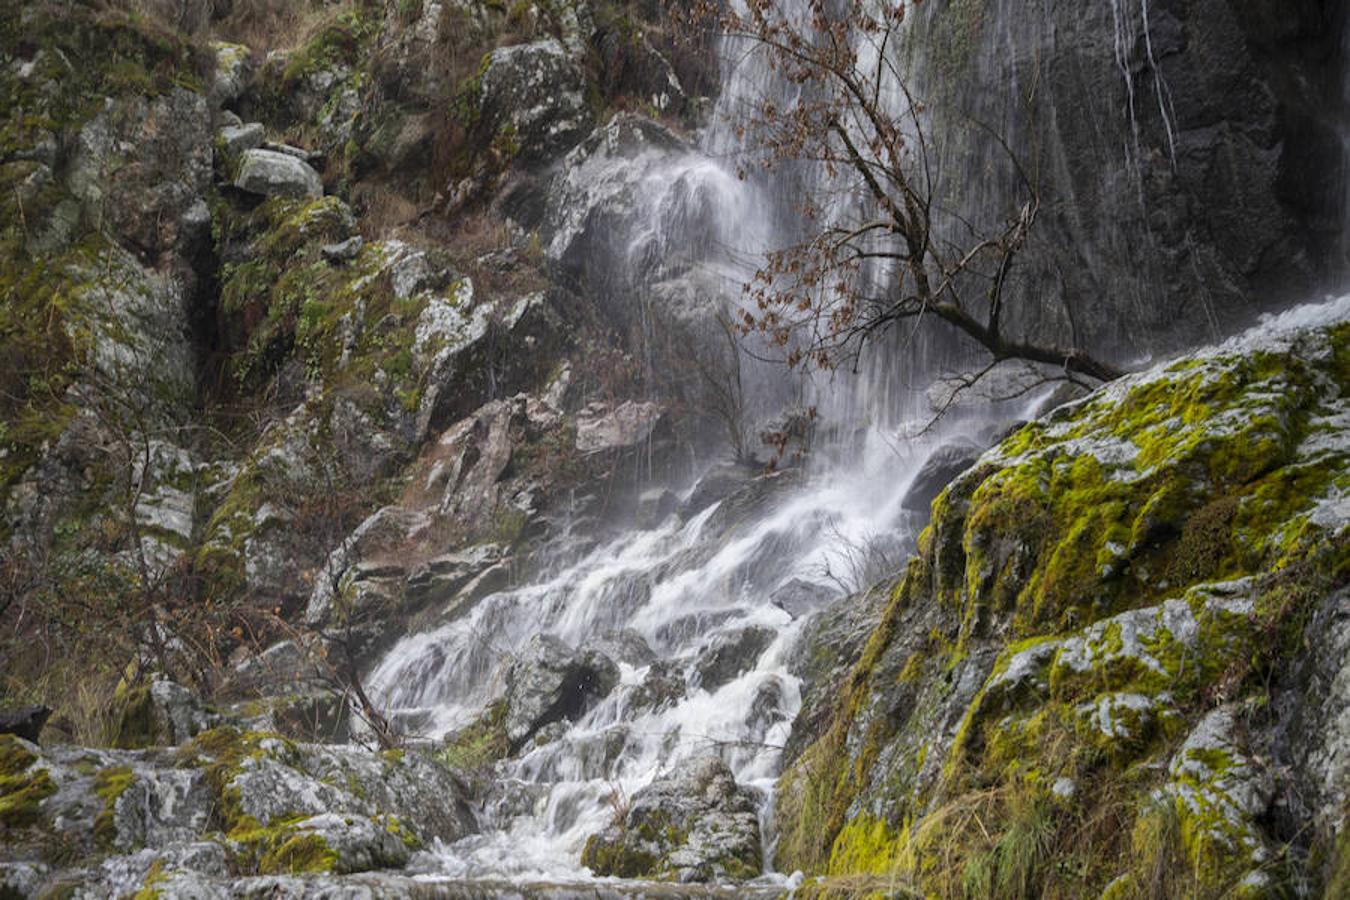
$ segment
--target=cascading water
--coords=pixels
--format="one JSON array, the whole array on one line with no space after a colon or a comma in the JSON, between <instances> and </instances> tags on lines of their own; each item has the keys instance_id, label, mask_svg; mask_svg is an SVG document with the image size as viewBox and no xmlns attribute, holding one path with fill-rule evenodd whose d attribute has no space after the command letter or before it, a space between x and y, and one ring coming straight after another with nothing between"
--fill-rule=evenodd
<instances>
[{"instance_id":1,"label":"cascading water","mask_svg":"<svg viewBox=\"0 0 1350 900\"><path fill-rule=\"evenodd\" d=\"M809 614L881 573L874 566L897 570L913 537L913 523L902 502L917 467L942 433L905 441L905 421L924 418L922 394L897 394L894 364L883 359L855 377L826 378L794 386L786 370L745 360L746 407L761 415L803 398L822 412L822 432L833 426L836 439L819 441L806 467L762 480L735 499L710 506L688 518L672 515L654 529L631 531L587 551L563 537L540 555L532 583L488 596L460 619L406 638L389 652L369 681L385 711L434 739L471 724L505 690L505 669L534 635L550 635L577 649L635 632L657 659L619 658L620 685L600 703L496 772L498 787L484 812L484 832L439 850L436 875L459 879L499 878L571 881L590 877L579 861L584 841L614 818L614 797L630 796L681 760L712 753L722 756L740 784L758 788L767 820L781 753L801 701L799 679L789 670L793 647ZM744 148L735 128L737 113L767 91L789 93L756 53L725 46L724 90L699 152L675 156L654 167L636 192L642 207L621 264L641 289L691 268L703 288L718 290L732 304L765 251L786 242L779 222L791 190L768 177L737 178L737 156ZM704 686L698 663L709 645L759 627L775 637L746 670L726 683ZM645 684L658 668L683 683L682 695L667 705L650 705ZM826 178L824 172L793 173L793 178ZM650 303L652 294L643 289L635 302ZM968 427L951 420L947 431Z\"/></svg>"}]
</instances>

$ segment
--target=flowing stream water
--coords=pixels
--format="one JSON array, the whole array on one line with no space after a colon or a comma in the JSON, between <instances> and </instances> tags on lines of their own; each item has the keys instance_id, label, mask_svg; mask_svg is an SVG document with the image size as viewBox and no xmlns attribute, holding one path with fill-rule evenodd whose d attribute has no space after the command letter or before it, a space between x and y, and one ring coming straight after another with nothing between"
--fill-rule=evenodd
<instances>
[{"instance_id":1,"label":"flowing stream water","mask_svg":"<svg viewBox=\"0 0 1350 900\"><path fill-rule=\"evenodd\" d=\"M504 670L535 634L550 635L581 649L602 635L625 631L640 635L664 667L686 683L683 698L657 712L639 702L652 663L620 661L620 687L549 741L507 764L485 813L482 833L437 849L433 875L458 879L581 881L591 877L579 861L585 840L613 820L616 798L628 797L682 760L715 752L727 762L739 783L759 790L766 840L772 841L772 798L783 746L801 703L801 684L789 667L794 646L811 614L883 572L898 572L919 524L901 503L921 462L938 442L988 424L986 418L953 416L917 439L912 424L925 421L930 409L922 392L905 391L894 355L880 354L860 373L803 380L785 369L746 361L746 404L768 412L790 400L816 406L833 440L819 440L803 468L761 482L762 499L732 514L719 503L685 519L673 514L654 528L630 531L594 547L562 537L538 554L530 583L488 596L461 619L400 641L370 677L370 687L386 710L403 719L418 719L423 734L439 738L473 722L504 691ZM791 94L757 54L724 44L723 91L696 153L672 156L644 184L645 214L631 239L633 256L687 218L705 233L697 266L705 282L724 286L727 304L735 304L761 253L790 239L777 224L803 179L826 179L825 173L795 170L775 177L737 178L736 168L743 144L735 129L738 113L768 91L785 101ZM747 671L710 691L701 685L697 662L711 642L758 625L776 635ZM933 370L916 344L901 362L912 371ZM1026 396L1007 419L1025 415L1038 398ZM790 0L784 7L806 11L806 0ZM696 484L672 485L688 496Z\"/></svg>"}]
</instances>

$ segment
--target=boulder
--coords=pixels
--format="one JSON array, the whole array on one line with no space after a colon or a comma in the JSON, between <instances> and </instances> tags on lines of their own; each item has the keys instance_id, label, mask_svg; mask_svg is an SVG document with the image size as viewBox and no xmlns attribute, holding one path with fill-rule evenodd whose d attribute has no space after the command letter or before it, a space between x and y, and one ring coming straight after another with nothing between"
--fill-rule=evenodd
<instances>
[{"instance_id":1,"label":"boulder","mask_svg":"<svg viewBox=\"0 0 1350 900\"><path fill-rule=\"evenodd\" d=\"M776 632L770 628L759 626L750 626L716 634L701 650L695 668L697 685L711 692L734 680L742 674L755 668L759 658L776 637Z\"/></svg>"},{"instance_id":2,"label":"boulder","mask_svg":"<svg viewBox=\"0 0 1350 900\"><path fill-rule=\"evenodd\" d=\"M233 186L243 191L268 197L281 197L317 200L323 195L323 185L318 173L303 160L291 155L263 149L252 149L244 152Z\"/></svg>"},{"instance_id":3,"label":"boulder","mask_svg":"<svg viewBox=\"0 0 1350 900\"><path fill-rule=\"evenodd\" d=\"M755 472L747 466L734 463L727 463L713 467L702 475L688 495L680 504L678 510L681 517L687 519L736 492L754 476Z\"/></svg>"},{"instance_id":4,"label":"boulder","mask_svg":"<svg viewBox=\"0 0 1350 900\"><path fill-rule=\"evenodd\" d=\"M675 664L664 661L657 661L652 663L638 688L634 691L630 700L631 707L634 711L658 713L677 703L686 696L687 686L683 674Z\"/></svg>"},{"instance_id":5,"label":"boulder","mask_svg":"<svg viewBox=\"0 0 1350 900\"><path fill-rule=\"evenodd\" d=\"M25 707L5 710L0 710L0 735L11 734L30 742L37 743L42 729L53 712L51 708L44 705L34 705Z\"/></svg>"},{"instance_id":6,"label":"boulder","mask_svg":"<svg viewBox=\"0 0 1350 900\"><path fill-rule=\"evenodd\" d=\"M218 132L218 147L229 157L234 157L247 151L260 148L265 140L265 128L261 123L254 122L240 125L227 125Z\"/></svg>"},{"instance_id":7,"label":"boulder","mask_svg":"<svg viewBox=\"0 0 1350 900\"><path fill-rule=\"evenodd\" d=\"M555 637L536 634L521 652L507 673L505 733L513 747L520 747L543 726L565 719L574 721L610 693L619 682L619 669L608 657L597 651L577 652Z\"/></svg>"},{"instance_id":8,"label":"boulder","mask_svg":"<svg viewBox=\"0 0 1350 900\"><path fill-rule=\"evenodd\" d=\"M927 515L931 503L954 478L975 463L983 449L971 442L958 441L944 444L932 451L920 467L902 501L903 508Z\"/></svg>"},{"instance_id":9,"label":"boulder","mask_svg":"<svg viewBox=\"0 0 1350 900\"><path fill-rule=\"evenodd\" d=\"M635 793L629 808L613 825L588 839L581 860L595 875L679 881L683 883L751 879L763 871L761 840L755 792L738 785L726 764L714 756L685 761L664 777Z\"/></svg>"},{"instance_id":10,"label":"boulder","mask_svg":"<svg viewBox=\"0 0 1350 900\"><path fill-rule=\"evenodd\" d=\"M629 449L640 445L652 435L665 412L657 403L628 401L612 409L603 404L593 403L578 414L576 424L576 446L579 451L587 454L608 451Z\"/></svg>"},{"instance_id":11,"label":"boulder","mask_svg":"<svg viewBox=\"0 0 1350 900\"><path fill-rule=\"evenodd\" d=\"M216 108L231 105L238 101L247 87L250 50L247 46L223 42L212 42L211 47L215 55L215 63L210 86L210 99Z\"/></svg>"},{"instance_id":12,"label":"boulder","mask_svg":"<svg viewBox=\"0 0 1350 900\"><path fill-rule=\"evenodd\" d=\"M529 165L547 162L566 152L584 137L591 124L591 112L584 95L584 74L561 44L552 38L498 49L491 53L480 82L480 122L490 135L500 140L508 133L514 145L516 159Z\"/></svg>"},{"instance_id":13,"label":"boulder","mask_svg":"<svg viewBox=\"0 0 1350 900\"><path fill-rule=\"evenodd\" d=\"M114 745L124 749L131 749L155 746L176 746L207 730L225 723L225 717L209 709L192 692L167 678L157 677L152 680L123 690L117 703Z\"/></svg>"},{"instance_id":14,"label":"boulder","mask_svg":"<svg viewBox=\"0 0 1350 900\"><path fill-rule=\"evenodd\" d=\"M392 751L377 753L359 747L293 743L273 735L222 728L203 733L171 754L157 750L125 751L69 747L42 748L12 736L0 736L0 824L28 837L7 849L0 884L98 886L102 892L88 896L126 896L138 890L154 870L167 880L154 886L168 896L239 896L216 882L241 868L264 876L309 871L334 875L403 867L414 849L438 840L452 843L478 828L463 783L445 768L414 752ZM187 890L189 882L216 888L199 894ZM115 854L94 865L88 863L111 850Z\"/></svg>"}]
</instances>

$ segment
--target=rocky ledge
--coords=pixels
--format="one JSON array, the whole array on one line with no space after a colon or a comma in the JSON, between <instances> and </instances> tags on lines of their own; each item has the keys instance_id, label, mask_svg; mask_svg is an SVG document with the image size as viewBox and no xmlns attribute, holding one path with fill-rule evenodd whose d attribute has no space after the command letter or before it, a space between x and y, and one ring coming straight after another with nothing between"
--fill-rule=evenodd
<instances>
[{"instance_id":1,"label":"rocky ledge","mask_svg":"<svg viewBox=\"0 0 1350 900\"><path fill-rule=\"evenodd\" d=\"M884 883L938 896L1313 896L1346 883L1350 857L1346 825L1350 776L1345 687L1350 677L1350 298L1292 311L1239 338L1119 381L1016 431L938 495L918 555L895 582L842 604L882 612L865 640L838 641L840 614L822 616L804 657L828 659L852 645L852 666L816 666L778 797L778 869L828 875L821 890Z\"/></svg>"},{"instance_id":2,"label":"rocky ledge","mask_svg":"<svg viewBox=\"0 0 1350 900\"><path fill-rule=\"evenodd\" d=\"M306 896L304 875L330 876L404 868L416 852L436 841L454 841L478 828L459 778L418 753L398 751L375 753L351 746L294 743L272 734L240 731L229 726L206 731L178 747L130 751L61 746L41 747L12 735L0 735L0 831L6 838L0 854L0 896L154 897Z\"/></svg>"}]
</instances>

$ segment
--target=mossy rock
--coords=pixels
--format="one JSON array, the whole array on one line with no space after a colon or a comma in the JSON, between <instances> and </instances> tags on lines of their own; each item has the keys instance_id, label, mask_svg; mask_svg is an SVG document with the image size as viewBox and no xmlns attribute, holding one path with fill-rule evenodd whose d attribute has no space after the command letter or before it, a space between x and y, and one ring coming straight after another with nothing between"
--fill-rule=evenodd
<instances>
[{"instance_id":1,"label":"mossy rock","mask_svg":"<svg viewBox=\"0 0 1350 900\"><path fill-rule=\"evenodd\" d=\"M835 695L833 715L779 782L777 868L829 875L835 885L886 882L904 891L941 896L1135 896L1142 886L1165 883L1173 896L1267 896L1305 877L1298 844L1271 837L1252 794L1229 782L1254 770L1208 760L1209 781L1186 782L1180 757L1217 701L1233 704L1258 728L1272 728L1270 686L1290 674L1305 649L1313 610L1350 582L1350 545L1343 499L1350 486L1350 443L1345 434L1350 326L1327 314L1322 325L1277 324L1216 349L1120 381L1015 432L934 500L932 521L858 662ZM1203 810L1222 808L1231 829Z\"/></svg>"}]
</instances>

